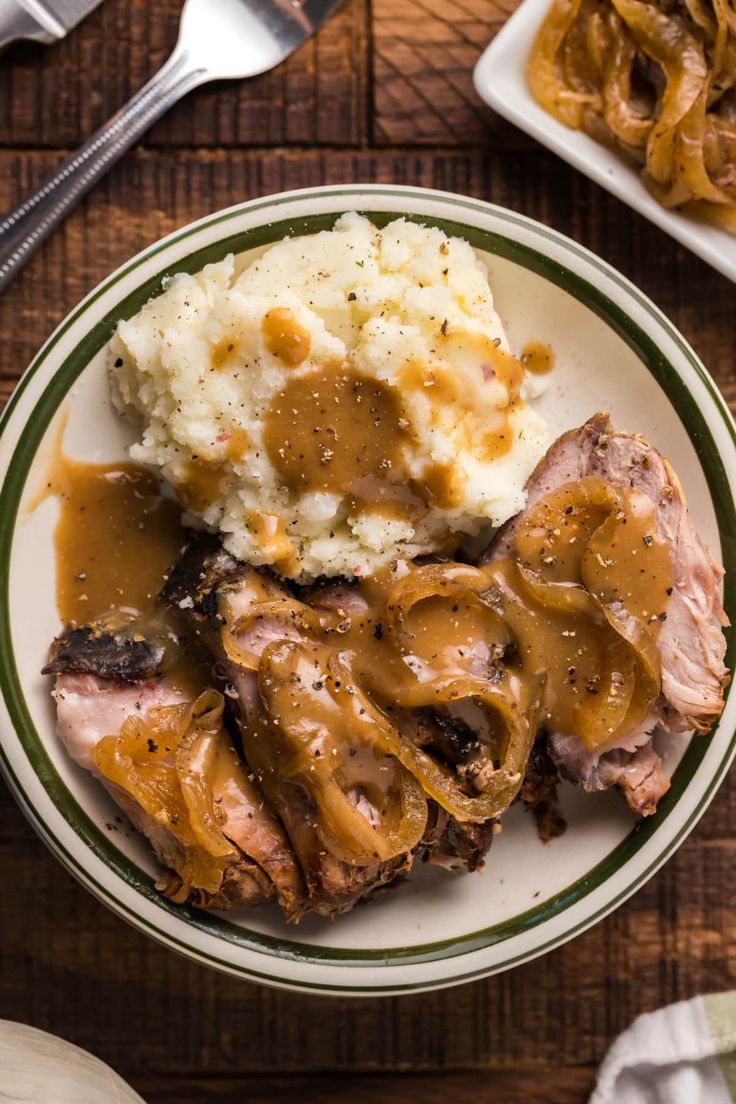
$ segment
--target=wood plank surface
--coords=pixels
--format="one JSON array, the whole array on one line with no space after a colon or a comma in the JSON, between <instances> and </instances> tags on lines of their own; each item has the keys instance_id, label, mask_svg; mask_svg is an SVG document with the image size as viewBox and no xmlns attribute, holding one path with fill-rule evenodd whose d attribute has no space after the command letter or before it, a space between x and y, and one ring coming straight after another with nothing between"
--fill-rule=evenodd
<instances>
[{"instance_id":1,"label":"wood plank surface","mask_svg":"<svg viewBox=\"0 0 736 1104\"><path fill-rule=\"evenodd\" d=\"M736 979L736 781L728 779L693 835L654 878L615 914L560 950L499 977L423 996L358 1001L279 993L218 975L181 959L126 926L78 886L38 840L0 782L0 1018L20 1019L70 1039L110 1062L152 1104L262 1104L289 1099L494 1104L584 1104L606 1046L637 1014L670 1001L733 985ZM156 238L208 212L246 198L313 184L358 181L408 183L456 191L503 204L552 225L610 261L658 304L691 342L736 410L736 335L733 286L621 204L485 110L473 93L470 70L483 46L502 24L513 0L349 0L319 38L277 72L246 84L229 84L197 91L160 123L82 204L0 299L0 403L53 327L100 279ZM14 202L154 71L175 41L179 0L107 0L65 42L50 48L15 46L0 62L0 210Z\"/></svg>"},{"instance_id":2,"label":"wood plank surface","mask_svg":"<svg viewBox=\"0 0 736 1104\"><path fill-rule=\"evenodd\" d=\"M475 1070L479 1086L490 1085L490 1074L503 1071L506 1099L524 1101L534 1076L544 1085L549 1071L572 1069L573 1078L560 1077L559 1100L579 1102L610 1040L637 1014L665 1003L733 985L736 963L733 837L711 836L708 817L658 875L612 916L559 950L506 974L455 989L415 996L361 1000L280 993L221 976L181 959L125 925L82 890L35 839L10 801L0 799L0 877L4 886L0 948L0 1017L19 1018L64 1036L98 1054L136 1084L167 1075L243 1088L253 1075L377 1072ZM724 810L736 803L736 788L730 780L715 801ZM518 1094L510 1093L517 1076Z\"/></svg>"},{"instance_id":3,"label":"wood plank surface","mask_svg":"<svg viewBox=\"0 0 736 1104\"><path fill-rule=\"evenodd\" d=\"M473 89L472 70L478 58L515 6L510 0L372 0L373 72L375 94L374 139L379 144L414 144L448 146L470 146L486 140L497 146L530 147L531 140L484 108Z\"/></svg>"},{"instance_id":4,"label":"wood plank surface","mask_svg":"<svg viewBox=\"0 0 736 1104\"><path fill-rule=\"evenodd\" d=\"M400 1101L404 1104L504 1104L521 1099L527 1104L564 1104L574 1094L583 1100L592 1086L590 1071L583 1069L547 1067L518 1073L502 1069L487 1069L481 1074L464 1071L418 1075L403 1073L386 1075L364 1074L343 1076L288 1077L256 1075L248 1081L247 1104L279 1104L296 1099L323 1104L375 1104L376 1100ZM199 1078L146 1079L138 1083L139 1091L149 1099L158 1099L164 1104L200 1104L204 1093L217 1093L217 1104L243 1104L243 1091L231 1079L203 1080Z\"/></svg>"},{"instance_id":5,"label":"wood plank surface","mask_svg":"<svg viewBox=\"0 0 736 1104\"><path fill-rule=\"evenodd\" d=\"M161 66L176 43L181 0L105 0L74 33L53 47L16 43L0 64L0 145L34 148L76 146L124 104ZM247 82L228 82L199 89L179 105L146 136L146 145L207 146L269 145L278 143L356 145L365 137L368 15L367 0L348 0L317 36L276 70Z\"/></svg>"}]
</instances>

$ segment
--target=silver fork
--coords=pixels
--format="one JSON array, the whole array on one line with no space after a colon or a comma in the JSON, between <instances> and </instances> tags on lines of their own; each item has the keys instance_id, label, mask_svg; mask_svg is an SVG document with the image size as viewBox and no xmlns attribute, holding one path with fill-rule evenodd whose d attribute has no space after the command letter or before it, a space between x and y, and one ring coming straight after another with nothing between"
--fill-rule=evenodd
<instances>
[{"instance_id":1,"label":"silver fork","mask_svg":"<svg viewBox=\"0 0 736 1104\"><path fill-rule=\"evenodd\" d=\"M97 132L0 221L0 291L4 288L86 192L137 140L171 106L194 87L213 80L252 77L274 68L312 35L340 4L342 0L186 0L181 18L179 38L172 55L157 74Z\"/></svg>"}]
</instances>

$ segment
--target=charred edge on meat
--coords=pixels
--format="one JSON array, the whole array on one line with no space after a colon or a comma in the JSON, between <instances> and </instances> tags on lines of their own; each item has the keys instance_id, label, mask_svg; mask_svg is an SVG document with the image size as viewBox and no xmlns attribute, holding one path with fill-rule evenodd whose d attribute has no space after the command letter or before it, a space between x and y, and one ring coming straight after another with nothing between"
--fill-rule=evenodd
<instances>
[{"instance_id":1,"label":"charred edge on meat","mask_svg":"<svg viewBox=\"0 0 736 1104\"><path fill-rule=\"evenodd\" d=\"M349 909L358 901L370 897L407 873L415 857L423 856L428 847L430 861L454 869L475 870L481 866L493 835L493 822L480 826L458 824L438 809L434 827L413 854L357 870L325 854L313 863L302 845L295 848L309 886L310 907L317 913L333 917ZM178 610L215 649L217 636L211 631L216 624L221 596L237 589L247 569L222 550L217 541L210 537L197 537L186 550L181 560L172 570L161 597L173 608ZM477 752L479 738L463 721L443 717L431 710L417 711L411 722L411 738L421 744L431 745L450 765L465 762ZM366 608L365 600L356 586L345 580L320 580L307 587L290 586L287 591L314 608L337 609L348 614L358 614ZM298 817L286 825L294 844L299 834ZM287 592L283 579L273 582ZM268 570L259 567L259 573L269 576Z\"/></svg>"},{"instance_id":2,"label":"charred edge on meat","mask_svg":"<svg viewBox=\"0 0 736 1104\"><path fill-rule=\"evenodd\" d=\"M42 674L92 674L102 678L129 683L134 683L158 676L164 671L165 649L161 644L152 643L129 631L109 631L93 625L80 627L69 626L54 641L50 648L48 661L42 670Z\"/></svg>"},{"instance_id":3,"label":"charred edge on meat","mask_svg":"<svg viewBox=\"0 0 736 1104\"><path fill-rule=\"evenodd\" d=\"M450 765L456 766L467 761L479 747L479 740L477 735L468 723L461 719L448 716L438 711L428 709L422 711L418 719L421 736L417 741L422 746L430 746Z\"/></svg>"},{"instance_id":4,"label":"charred edge on meat","mask_svg":"<svg viewBox=\"0 0 736 1104\"><path fill-rule=\"evenodd\" d=\"M489 820L480 824L460 823L434 802L430 801L427 827L418 851L425 862L451 870L463 870L473 872L482 868L496 831L497 820Z\"/></svg>"},{"instance_id":5,"label":"charred edge on meat","mask_svg":"<svg viewBox=\"0 0 736 1104\"><path fill-rule=\"evenodd\" d=\"M566 832L567 824L560 811L557 788L560 779L557 768L549 753L546 733L535 741L528 761L524 779L518 796L534 817L540 839L544 844Z\"/></svg>"},{"instance_id":6,"label":"charred edge on meat","mask_svg":"<svg viewBox=\"0 0 736 1104\"><path fill-rule=\"evenodd\" d=\"M205 619L214 619L218 614L218 590L227 583L237 581L243 574L243 565L224 550L218 537L207 533L194 536L170 571L166 582L160 594L161 600L173 609L186 609L190 615Z\"/></svg>"}]
</instances>

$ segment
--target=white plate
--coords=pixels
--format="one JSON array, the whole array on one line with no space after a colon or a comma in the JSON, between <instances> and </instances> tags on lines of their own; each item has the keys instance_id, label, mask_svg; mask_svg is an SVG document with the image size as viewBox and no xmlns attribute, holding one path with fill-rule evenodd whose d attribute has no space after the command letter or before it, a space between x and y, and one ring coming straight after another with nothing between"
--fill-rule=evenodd
<instances>
[{"instance_id":1,"label":"white plate","mask_svg":"<svg viewBox=\"0 0 736 1104\"><path fill-rule=\"evenodd\" d=\"M44 471L44 458L63 406L70 415L63 446L73 456L106 462L123 456L130 430L111 410L100 351L119 318L129 316L160 288L163 275L184 269L194 271L231 250L248 252L290 233L308 232L331 225L338 213L357 208L385 220L402 212L467 237L487 259L498 307L515 349L531 338L551 342L559 360L541 409L559 433L606 407L620 428L644 433L669 455L683 482L700 532L736 573L736 517L733 500L736 464L733 423L716 389L694 354L660 312L612 268L553 231L516 214L462 197L408 188L349 186L304 191L247 203L209 217L152 246L103 282L59 327L29 368L3 416L0 443L0 574L7 592L0 596L0 763L31 822L62 861L92 892L136 927L202 963L272 985L337 993L394 993L440 987L506 969L562 943L610 911L656 870L701 816L733 756L736 697L729 699L723 719L712 735L672 745L666 761L674 782L657 815L638 826L617 793L588 796L570 787L563 793L569 832L545 847L538 841L531 817L512 808L482 874L454 875L420 865L407 885L357 909L333 924L314 919L289 929L274 907L221 916L172 905L152 888L156 869L148 846L138 835L109 830L115 811L99 784L69 761L55 735L49 681L39 674L49 642L59 629L54 599L53 500L32 511L27 507Z\"/></svg>"},{"instance_id":2,"label":"white plate","mask_svg":"<svg viewBox=\"0 0 736 1104\"><path fill-rule=\"evenodd\" d=\"M480 96L496 111L626 203L730 279L736 281L736 236L683 214L665 209L649 194L636 169L620 153L605 148L581 131L568 128L554 118L537 103L526 86L525 71L534 38L553 0L524 0L490 44L477 63L474 76L475 86Z\"/></svg>"}]
</instances>

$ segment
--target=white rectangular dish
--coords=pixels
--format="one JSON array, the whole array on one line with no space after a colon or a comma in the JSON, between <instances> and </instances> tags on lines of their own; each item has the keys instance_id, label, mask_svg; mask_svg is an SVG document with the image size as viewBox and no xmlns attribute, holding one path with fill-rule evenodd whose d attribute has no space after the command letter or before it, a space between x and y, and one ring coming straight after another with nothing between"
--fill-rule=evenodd
<instances>
[{"instance_id":1,"label":"white rectangular dish","mask_svg":"<svg viewBox=\"0 0 736 1104\"><path fill-rule=\"evenodd\" d=\"M682 214L663 208L647 191L635 167L628 163L620 153L602 146L582 132L568 128L547 113L533 98L527 86L525 75L527 61L535 35L549 8L551 0L524 0L479 59L474 76L476 90L483 100L500 114L647 218L724 275L736 282L736 236Z\"/></svg>"}]
</instances>

